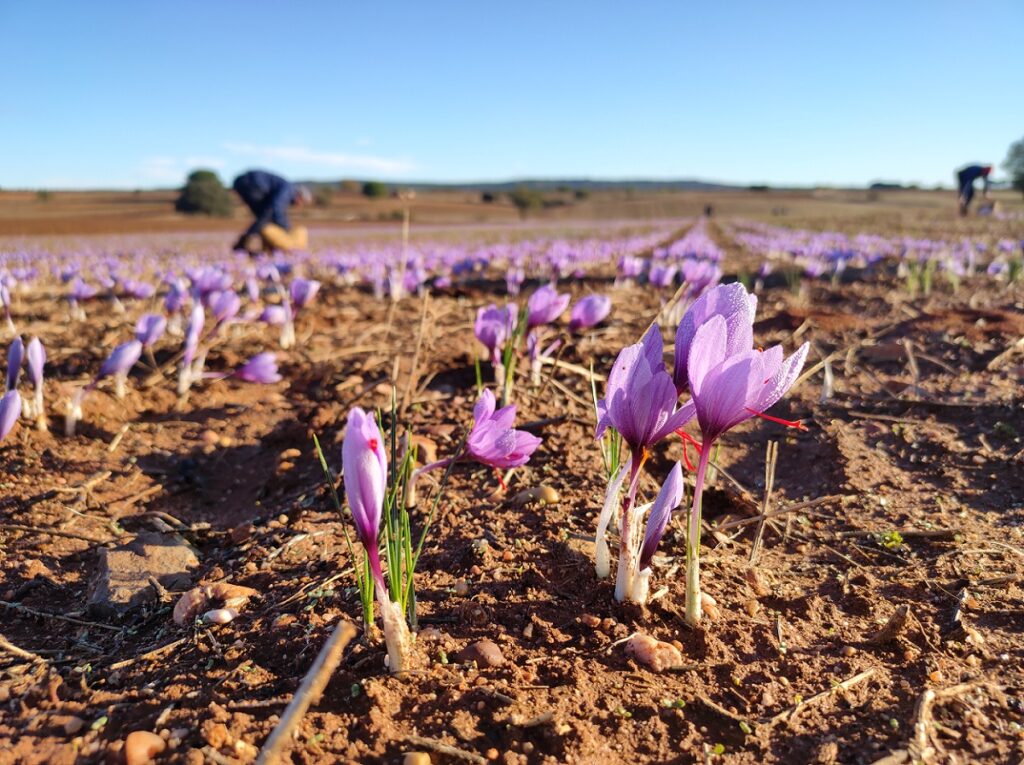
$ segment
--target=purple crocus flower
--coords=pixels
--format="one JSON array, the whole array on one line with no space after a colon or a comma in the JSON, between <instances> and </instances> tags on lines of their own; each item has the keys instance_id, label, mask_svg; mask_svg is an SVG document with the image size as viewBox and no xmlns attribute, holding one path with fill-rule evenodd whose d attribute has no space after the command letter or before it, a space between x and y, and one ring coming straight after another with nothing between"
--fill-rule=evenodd
<instances>
[{"instance_id":1,"label":"purple crocus flower","mask_svg":"<svg viewBox=\"0 0 1024 765\"><path fill-rule=\"evenodd\" d=\"M541 325L550 323L558 318L560 314L564 312L569 303L571 297L568 293L559 294L553 284L547 284L537 289L530 297L527 304L527 328L532 329Z\"/></svg>"},{"instance_id":2,"label":"purple crocus flower","mask_svg":"<svg viewBox=\"0 0 1024 765\"><path fill-rule=\"evenodd\" d=\"M673 379L677 391L680 395L688 386L687 369L690 348L697 330L713 316L723 316L726 321L726 343L723 350L727 357L751 348L753 341L753 324L757 301L756 296L748 294L741 283L725 285L719 285L696 300L685 313L677 330L675 342Z\"/></svg>"},{"instance_id":3,"label":"purple crocus flower","mask_svg":"<svg viewBox=\"0 0 1024 765\"><path fill-rule=\"evenodd\" d=\"M259 320L271 326L281 326L285 324L288 318L288 311L284 306L278 305L271 305L265 307L259 317Z\"/></svg>"},{"instance_id":4,"label":"purple crocus flower","mask_svg":"<svg viewBox=\"0 0 1024 765\"><path fill-rule=\"evenodd\" d=\"M161 314L145 314L136 322L136 339L141 343L144 348L148 348L158 341L164 333L167 322L165 317Z\"/></svg>"},{"instance_id":5,"label":"purple crocus flower","mask_svg":"<svg viewBox=\"0 0 1024 765\"><path fill-rule=\"evenodd\" d=\"M795 382L803 366L809 346L805 343L787 359L783 359L783 348L777 345L764 351L751 349L727 355L729 339L728 323L723 315L714 315L698 329L691 344L688 362L689 385L704 440L704 449L728 430L751 417L761 414L779 400Z\"/></svg>"},{"instance_id":6,"label":"purple crocus flower","mask_svg":"<svg viewBox=\"0 0 1024 765\"><path fill-rule=\"evenodd\" d=\"M587 329L595 326L604 320L610 312L612 304L611 300L606 295L592 294L583 298L574 305L570 313L570 322L569 327L570 331L576 332L582 329Z\"/></svg>"},{"instance_id":7,"label":"purple crocus flower","mask_svg":"<svg viewBox=\"0 0 1024 765\"><path fill-rule=\"evenodd\" d=\"M137 338L116 347L102 364L96 376L94 383L99 380L110 376L123 376L127 374L139 359L144 345Z\"/></svg>"},{"instance_id":8,"label":"purple crocus flower","mask_svg":"<svg viewBox=\"0 0 1024 765\"><path fill-rule=\"evenodd\" d=\"M37 428L41 430L47 430L47 423L43 401L44 397L43 381L46 358L46 352L39 338L34 336L27 346L26 361L28 376L33 386L34 392L30 414L36 418Z\"/></svg>"},{"instance_id":9,"label":"purple crocus flower","mask_svg":"<svg viewBox=\"0 0 1024 765\"><path fill-rule=\"evenodd\" d=\"M603 508L599 517L595 545L597 575L603 578L610 574L610 554L605 535L621 488L628 472L629 482L621 513L619 560L615 597L619 602L633 596L638 577L635 532L632 513L642 467L648 456L650 447L669 434L683 427L694 415L694 406L690 404L677 409L678 397L671 377L664 366L662 341L659 327L655 323L638 343L622 350L614 363L606 384L606 395L597 405L598 422L595 437L600 439L608 427L614 427L629 447L630 459L624 461L621 470L609 483Z\"/></svg>"},{"instance_id":10,"label":"purple crocus flower","mask_svg":"<svg viewBox=\"0 0 1024 765\"><path fill-rule=\"evenodd\" d=\"M28 376L34 388L40 389L42 384L46 359L46 353L42 343L37 337L33 337L27 347L27 364Z\"/></svg>"},{"instance_id":11,"label":"purple crocus flower","mask_svg":"<svg viewBox=\"0 0 1024 765\"><path fill-rule=\"evenodd\" d=\"M24 355L24 345L20 335L13 340L8 349L7 364L6 390L11 390L17 387Z\"/></svg>"},{"instance_id":12,"label":"purple crocus flower","mask_svg":"<svg viewBox=\"0 0 1024 765\"><path fill-rule=\"evenodd\" d=\"M501 360L501 349L512 333L516 316L515 306L511 305L500 308L493 303L478 310L474 328L475 337L488 349L491 362L498 365Z\"/></svg>"},{"instance_id":13,"label":"purple crocus flower","mask_svg":"<svg viewBox=\"0 0 1024 765\"><path fill-rule=\"evenodd\" d=\"M354 407L349 413L342 449L345 491L358 536L368 555L374 578L383 580L377 542L387 482L387 462L384 441L374 418L359 407Z\"/></svg>"},{"instance_id":14,"label":"purple crocus flower","mask_svg":"<svg viewBox=\"0 0 1024 765\"><path fill-rule=\"evenodd\" d=\"M684 482L680 463L675 463L664 483L651 509L647 520L645 536L640 552L638 568L642 572L649 567L650 563L670 520L672 511L678 507L682 500L684 492Z\"/></svg>"},{"instance_id":15,"label":"purple crocus flower","mask_svg":"<svg viewBox=\"0 0 1024 765\"><path fill-rule=\"evenodd\" d=\"M410 639L409 632L399 605L391 601L383 575L378 546L378 537L387 485L387 463L384 440L374 418L355 406L349 413L342 449L345 492L359 539L365 550L375 587L376 597L380 608L388 651L389 668L394 674L404 669L404 658Z\"/></svg>"},{"instance_id":16,"label":"purple crocus flower","mask_svg":"<svg viewBox=\"0 0 1024 765\"><path fill-rule=\"evenodd\" d=\"M22 404L20 395L16 389L11 389L4 394L0 401L0 440L5 439L10 433L18 419L22 411Z\"/></svg>"},{"instance_id":17,"label":"purple crocus flower","mask_svg":"<svg viewBox=\"0 0 1024 765\"><path fill-rule=\"evenodd\" d=\"M232 290L220 291L211 299L210 304L211 311L217 324L222 324L231 320L238 314L241 306L241 301L238 295Z\"/></svg>"},{"instance_id":18,"label":"purple crocus flower","mask_svg":"<svg viewBox=\"0 0 1024 765\"><path fill-rule=\"evenodd\" d=\"M699 460L695 476L693 504L689 515L687 551L686 621L695 626L702 619L699 561L703 485L715 441L729 429L756 415L763 416L763 412L779 400L794 384L805 361L808 349L807 342L786 360L780 345L764 351L747 348L729 355L729 322L725 316L716 313L698 328L691 341L687 363L687 378L703 439L699 445ZM783 423L798 427L800 423Z\"/></svg>"},{"instance_id":19,"label":"purple crocus flower","mask_svg":"<svg viewBox=\"0 0 1024 765\"><path fill-rule=\"evenodd\" d=\"M279 382L282 378L278 371L276 360L276 354L272 352L263 352L254 356L232 375L244 381L255 383L268 384Z\"/></svg>"},{"instance_id":20,"label":"purple crocus flower","mask_svg":"<svg viewBox=\"0 0 1024 765\"><path fill-rule=\"evenodd\" d=\"M292 281L289 291L291 303L294 311L300 309L312 302L321 287L321 282L314 280L297 278Z\"/></svg>"},{"instance_id":21,"label":"purple crocus flower","mask_svg":"<svg viewBox=\"0 0 1024 765\"><path fill-rule=\"evenodd\" d=\"M205 322L205 314L203 306L198 302L194 304L186 330L184 346L183 364L187 366L191 364L195 356Z\"/></svg>"},{"instance_id":22,"label":"purple crocus flower","mask_svg":"<svg viewBox=\"0 0 1024 765\"><path fill-rule=\"evenodd\" d=\"M541 444L541 439L525 431L513 429L516 412L516 405L510 405L496 411L496 403L494 395L489 389L485 389L474 408L474 425L466 441L466 449L468 456L479 462L500 469L508 469L526 464L532 454Z\"/></svg>"},{"instance_id":23,"label":"purple crocus flower","mask_svg":"<svg viewBox=\"0 0 1024 765\"><path fill-rule=\"evenodd\" d=\"M659 326L654 323L639 343L624 348L619 354L608 377L605 398L598 402L598 421L595 437L600 439L609 426L614 427L628 444L635 458L639 460L644 450L684 425L694 416L693 404L676 409L678 397L671 377L665 368L663 360L663 346Z\"/></svg>"}]
</instances>

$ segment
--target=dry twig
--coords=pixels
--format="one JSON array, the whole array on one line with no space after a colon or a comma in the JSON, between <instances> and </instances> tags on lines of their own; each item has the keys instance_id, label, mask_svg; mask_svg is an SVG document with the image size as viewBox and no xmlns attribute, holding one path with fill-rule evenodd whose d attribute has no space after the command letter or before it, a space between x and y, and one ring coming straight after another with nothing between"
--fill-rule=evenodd
<instances>
[{"instance_id":1,"label":"dry twig","mask_svg":"<svg viewBox=\"0 0 1024 765\"><path fill-rule=\"evenodd\" d=\"M257 765L273 765L278 762L288 747L295 728L304 716L310 705L318 701L330 678L340 662L345 648L356 635L357 630L350 622L341 621L337 625L310 668L274 730L264 745L257 761Z\"/></svg>"}]
</instances>

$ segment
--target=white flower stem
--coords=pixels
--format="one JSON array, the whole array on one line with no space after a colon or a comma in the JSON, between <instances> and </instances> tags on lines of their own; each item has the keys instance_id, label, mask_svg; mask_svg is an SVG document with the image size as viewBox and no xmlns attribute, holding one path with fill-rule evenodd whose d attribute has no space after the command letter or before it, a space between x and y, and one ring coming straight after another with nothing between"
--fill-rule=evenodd
<instances>
[{"instance_id":1,"label":"white flower stem","mask_svg":"<svg viewBox=\"0 0 1024 765\"><path fill-rule=\"evenodd\" d=\"M375 588L378 603L383 623L385 642L387 647L389 671L393 674L401 673L405 668L405 658L411 640L408 628L398 603L391 601L388 591L383 579L377 579Z\"/></svg>"},{"instance_id":2,"label":"white flower stem","mask_svg":"<svg viewBox=\"0 0 1024 765\"><path fill-rule=\"evenodd\" d=\"M712 444L705 442L701 450L695 478L694 497L689 517L687 537L687 566L685 600L686 608L685 618L687 623L692 626L698 625L702 617L699 559L700 549L702 502L702 493L711 453Z\"/></svg>"}]
</instances>

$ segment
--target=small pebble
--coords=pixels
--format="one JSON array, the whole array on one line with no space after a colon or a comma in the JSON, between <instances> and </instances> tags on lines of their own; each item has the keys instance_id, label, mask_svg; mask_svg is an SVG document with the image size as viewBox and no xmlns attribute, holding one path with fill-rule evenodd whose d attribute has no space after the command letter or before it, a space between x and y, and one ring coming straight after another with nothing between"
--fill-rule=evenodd
<instances>
[{"instance_id":1,"label":"small pebble","mask_svg":"<svg viewBox=\"0 0 1024 765\"><path fill-rule=\"evenodd\" d=\"M124 748L125 765L146 765L151 762L156 755L164 751L167 745L161 737L149 731L134 731L126 737Z\"/></svg>"},{"instance_id":2,"label":"small pebble","mask_svg":"<svg viewBox=\"0 0 1024 765\"><path fill-rule=\"evenodd\" d=\"M295 448L290 448L280 452L279 459L283 461L287 460L291 461L299 458L303 455L300 450Z\"/></svg>"},{"instance_id":3,"label":"small pebble","mask_svg":"<svg viewBox=\"0 0 1024 765\"><path fill-rule=\"evenodd\" d=\"M599 617L589 614L585 614L580 617L580 623L592 629L597 628L601 624L601 620Z\"/></svg>"},{"instance_id":4,"label":"small pebble","mask_svg":"<svg viewBox=\"0 0 1024 765\"><path fill-rule=\"evenodd\" d=\"M841 653L843 656L848 658L853 656L856 654L856 650L853 646L847 645L841 649Z\"/></svg>"},{"instance_id":5,"label":"small pebble","mask_svg":"<svg viewBox=\"0 0 1024 765\"><path fill-rule=\"evenodd\" d=\"M455 594L460 597L466 597L469 593L470 588L468 583L464 580L459 580L454 584L453 589Z\"/></svg>"},{"instance_id":6,"label":"small pebble","mask_svg":"<svg viewBox=\"0 0 1024 765\"><path fill-rule=\"evenodd\" d=\"M510 562L514 560L514 555L511 550L504 550L501 557L503 562Z\"/></svg>"},{"instance_id":7,"label":"small pebble","mask_svg":"<svg viewBox=\"0 0 1024 765\"><path fill-rule=\"evenodd\" d=\"M424 752L410 752L405 754L403 761L403 765L430 765L431 759L429 754Z\"/></svg>"},{"instance_id":8,"label":"small pebble","mask_svg":"<svg viewBox=\"0 0 1024 765\"><path fill-rule=\"evenodd\" d=\"M462 663L476 662L478 667L497 667L503 665L505 660L499 647L492 640L484 639L472 644L458 654L458 660Z\"/></svg>"},{"instance_id":9,"label":"small pebble","mask_svg":"<svg viewBox=\"0 0 1024 765\"><path fill-rule=\"evenodd\" d=\"M491 760L495 760L498 758L499 754L498 750L494 748L491 748L486 751L484 755L486 759Z\"/></svg>"},{"instance_id":10,"label":"small pebble","mask_svg":"<svg viewBox=\"0 0 1024 765\"><path fill-rule=\"evenodd\" d=\"M66 734L70 736L78 733L85 726L85 721L77 716L72 716L65 721L63 727Z\"/></svg>"},{"instance_id":11,"label":"small pebble","mask_svg":"<svg viewBox=\"0 0 1024 765\"><path fill-rule=\"evenodd\" d=\"M206 429L200 435L200 440L207 445L214 445L218 444L220 438L219 434L212 430Z\"/></svg>"}]
</instances>

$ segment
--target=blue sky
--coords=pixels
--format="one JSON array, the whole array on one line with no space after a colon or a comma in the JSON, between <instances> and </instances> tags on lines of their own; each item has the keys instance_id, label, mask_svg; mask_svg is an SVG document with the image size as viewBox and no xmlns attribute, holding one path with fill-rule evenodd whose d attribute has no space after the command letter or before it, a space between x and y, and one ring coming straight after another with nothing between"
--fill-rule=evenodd
<instances>
[{"instance_id":1,"label":"blue sky","mask_svg":"<svg viewBox=\"0 0 1024 765\"><path fill-rule=\"evenodd\" d=\"M134 2L0 2L0 187L175 187L194 166L214 167L226 179L249 166L267 167L297 178L370 178L421 180L502 180L521 177L696 178L744 183L851 184L883 179L949 184L955 166L971 161L1001 162L1011 141L1024 136L1024 107L1019 50L1024 23L1024 1L929 0L893 2L518 2L315 2L223 1Z\"/></svg>"}]
</instances>

